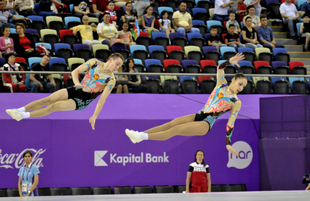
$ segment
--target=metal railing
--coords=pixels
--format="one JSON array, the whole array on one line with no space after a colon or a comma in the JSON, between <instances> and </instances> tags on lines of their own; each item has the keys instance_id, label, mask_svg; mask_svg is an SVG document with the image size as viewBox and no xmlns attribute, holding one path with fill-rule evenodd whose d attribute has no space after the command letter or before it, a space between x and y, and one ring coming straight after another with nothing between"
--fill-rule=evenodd
<instances>
[{"instance_id":1,"label":"metal railing","mask_svg":"<svg viewBox=\"0 0 310 201\"><path fill-rule=\"evenodd\" d=\"M152 75L167 76L215 76L218 74L212 73L213 74L205 73L163 73L137 72L133 73L123 72L121 73L113 73L116 75L143 75L148 76ZM32 72L28 71L0 71L0 74L71 74L73 72L65 71L30 71ZM306 75L286 74L243 74L247 77L303 77L307 78L310 77L310 75ZM235 76L235 74L225 74L225 76Z\"/></svg>"}]
</instances>

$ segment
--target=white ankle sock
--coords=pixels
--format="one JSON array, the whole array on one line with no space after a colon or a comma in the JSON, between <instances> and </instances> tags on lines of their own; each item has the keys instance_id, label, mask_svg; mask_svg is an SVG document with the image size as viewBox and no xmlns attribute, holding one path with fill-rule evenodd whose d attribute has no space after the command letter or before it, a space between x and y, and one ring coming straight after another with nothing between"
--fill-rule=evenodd
<instances>
[{"instance_id":1,"label":"white ankle sock","mask_svg":"<svg viewBox=\"0 0 310 201\"><path fill-rule=\"evenodd\" d=\"M141 134L143 140L148 140L148 134L143 132L139 132L139 134Z\"/></svg>"},{"instance_id":2,"label":"white ankle sock","mask_svg":"<svg viewBox=\"0 0 310 201\"><path fill-rule=\"evenodd\" d=\"M30 112L23 112L21 113L22 117L23 118L29 118L30 116Z\"/></svg>"},{"instance_id":3,"label":"white ankle sock","mask_svg":"<svg viewBox=\"0 0 310 201\"><path fill-rule=\"evenodd\" d=\"M25 108L23 107L19 108L17 110L22 113L23 112L25 112Z\"/></svg>"}]
</instances>

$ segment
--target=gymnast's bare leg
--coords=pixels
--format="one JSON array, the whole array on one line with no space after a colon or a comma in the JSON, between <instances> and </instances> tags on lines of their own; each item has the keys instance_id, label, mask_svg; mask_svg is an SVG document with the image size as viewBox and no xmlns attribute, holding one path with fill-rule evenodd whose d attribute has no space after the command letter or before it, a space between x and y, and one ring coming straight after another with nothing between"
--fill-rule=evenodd
<instances>
[{"instance_id":1,"label":"gymnast's bare leg","mask_svg":"<svg viewBox=\"0 0 310 201\"><path fill-rule=\"evenodd\" d=\"M194 121L195 117L195 114L190 114L192 115L188 115L177 118L167 123L150 129L143 132L137 132L126 129L126 133L130 138L133 143L135 143L139 142L143 140L154 140L163 141L172 138L172 137L177 135L186 136L205 135L209 130L209 125L207 122L201 121Z\"/></svg>"}]
</instances>

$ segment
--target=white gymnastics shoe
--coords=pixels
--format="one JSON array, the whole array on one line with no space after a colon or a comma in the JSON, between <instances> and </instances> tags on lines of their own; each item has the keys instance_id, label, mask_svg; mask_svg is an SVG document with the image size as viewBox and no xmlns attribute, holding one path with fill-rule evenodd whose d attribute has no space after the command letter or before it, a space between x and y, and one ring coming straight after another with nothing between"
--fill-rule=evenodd
<instances>
[{"instance_id":1,"label":"white gymnastics shoe","mask_svg":"<svg viewBox=\"0 0 310 201\"><path fill-rule=\"evenodd\" d=\"M20 121L22 118L22 116L20 112L16 109L7 109L6 111L8 115L9 115L14 119L17 121Z\"/></svg>"},{"instance_id":2,"label":"white gymnastics shoe","mask_svg":"<svg viewBox=\"0 0 310 201\"><path fill-rule=\"evenodd\" d=\"M142 140L142 136L138 131L134 131L132 130L126 129L125 132L126 134L134 144L142 141L143 139Z\"/></svg>"}]
</instances>

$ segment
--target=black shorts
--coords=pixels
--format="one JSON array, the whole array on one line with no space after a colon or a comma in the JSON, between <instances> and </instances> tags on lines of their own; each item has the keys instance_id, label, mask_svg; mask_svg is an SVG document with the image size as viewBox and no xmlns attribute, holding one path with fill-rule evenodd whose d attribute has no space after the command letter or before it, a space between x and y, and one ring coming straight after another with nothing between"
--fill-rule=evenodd
<instances>
[{"instance_id":1,"label":"black shorts","mask_svg":"<svg viewBox=\"0 0 310 201\"><path fill-rule=\"evenodd\" d=\"M218 116L214 115L214 113L204 113L203 111L199 111L201 112L196 113L194 121L204 121L208 123L209 125L209 130L211 129L216 120L217 120Z\"/></svg>"},{"instance_id":2,"label":"black shorts","mask_svg":"<svg viewBox=\"0 0 310 201\"><path fill-rule=\"evenodd\" d=\"M81 110L87 107L100 93L89 93L85 92L80 88L70 87L68 88L67 89L68 95L68 99L70 99L74 100L76 104L76 109L74 110Z\"/></svg>"}]
</instances>

